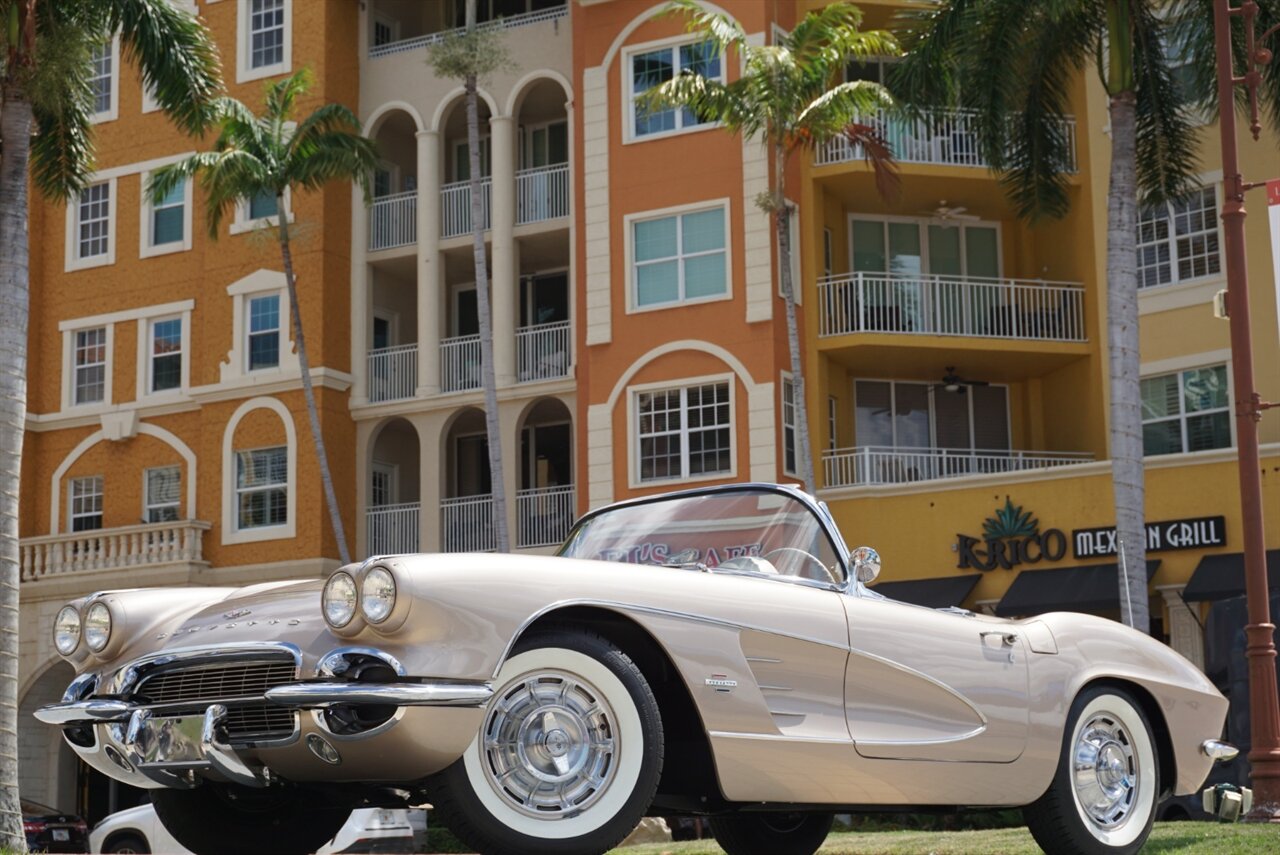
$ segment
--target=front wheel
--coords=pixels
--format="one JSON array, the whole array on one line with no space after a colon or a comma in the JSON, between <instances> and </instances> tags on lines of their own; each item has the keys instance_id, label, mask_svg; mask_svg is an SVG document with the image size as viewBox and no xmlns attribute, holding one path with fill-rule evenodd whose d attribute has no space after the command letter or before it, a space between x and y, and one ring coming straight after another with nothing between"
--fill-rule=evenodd
<instances>
[{"instance_id":1,"label":"front wheel","mask_svg":"<svg viewBox=\"0 0 1280 855\"><path fill-rule=\"evenodd\" d=\"M1123 689L1103 686L1083 691L1072 704L1057 770L1048 790L1035 802L1024 809L1024 816L1035 840L1048 855L1131 855L1141 849L1152 829L1158 794L1158 759L1150 726L1139 704Z\"/></svg>"},{"instance_id":2,"label":"front wheel","mask_svg":"<svg viewBox=\"0 0 1280 855\"><path fill-rule=\"evenodd\" d=\"M537 852L552 855L590 855L610 850L634 828L653 800L662 766L663 731L656 701L640 670L621 650L599 635L575 630L542 631L522 639L501 669L480 731L461 759L441 773L433 788L433 802L447 826L460 840L486 855Z\"/></svg>"},{"instance_id":3,"label":"front wheel","mask_svg":"<svg viewBox=\"0 0 1280 855\"><path fill-rule=\"evenodd\" d=\"M280 855L306 855L314 852L333 838L347 821L350 811L316 809L306 806L305 797L270 791L255 791L239 787L207 783L193 790L153 790L151 797L158 818L172 837L196 855L235 855L270 852Z\"/></svg>"},{"instance_id":4,"label":"front wheel","mask_svg":"<svg viewBox=\"0 0 1280 855\"><path fill-rule=\"evenodd\" d=\"M710 817L711 831L716 841L728 855L811 855L819 849L833 826L832 814L816 814L773 812L754 812Z\"/></svg>"}]
</instances>

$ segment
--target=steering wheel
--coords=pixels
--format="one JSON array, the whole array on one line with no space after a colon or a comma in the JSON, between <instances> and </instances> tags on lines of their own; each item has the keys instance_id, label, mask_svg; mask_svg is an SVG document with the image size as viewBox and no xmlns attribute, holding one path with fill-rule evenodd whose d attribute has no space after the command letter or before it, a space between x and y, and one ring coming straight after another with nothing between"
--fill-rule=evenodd
<instances>
[{"instance_id":1,"label":"steering wheel","mask_svg":"<svg viewBox=\"0 0 1280 855\"><path fill-rule=\"evenodd\" d=\"M784 546L775 549L761 556L764 560L768 560L772 563L771 557L781 553L794 554L804 559L821 570L823 575L834 584L840 584L835 575L820 559L804 550L796 547ZM786 573L782 575L789 575L800 576L800 573ZM822 581L822 577L818 577L818 581Z\"/></svg>"}]
</instances>

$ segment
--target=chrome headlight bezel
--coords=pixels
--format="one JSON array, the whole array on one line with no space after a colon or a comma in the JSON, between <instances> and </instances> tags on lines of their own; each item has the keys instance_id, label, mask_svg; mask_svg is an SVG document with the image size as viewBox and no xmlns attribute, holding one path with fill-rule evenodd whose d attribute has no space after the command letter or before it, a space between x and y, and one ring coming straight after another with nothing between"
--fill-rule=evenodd
<instances>
[{"instance_id":1,"label":"chrome headlight bezel","mask_svg":"<svg viewBox=\"0 0 1280 855\"><path fill-rule=\"evenodd\" d=\"M53 628L55 650L64 657L70 656L78 649L83 638L83 622L79 610L69 604L61 608L55 617ZM68 647L59 640L63 636L64 618L68 621L67 626L74 626L73 635L69 630L64 636L71 639Z\"/></svg>"},{"instance_id":2,"label":"chrome headlight bezel","mask_svg":"<svg viewBox=\"0 0 1280 855\"><path fill-rule=\"evenodd\" d=\"M356 616L360 607L359 589L353 576L345 571L339 571L330 576L324 586L322 593L322 613L327 625L335 629L341 629L349 626ZM331 604L339 604L339 600L334 599L337 586L344 586L341 595L342 612L331 612Z\"/></svg>"},{"instance_id":3,"label":"chrome headlight bezel","mask_svg":"<svg viewBox=\"0 0 1280 855\"><path fill-rule=\"evenodd\" d=\"M100 653L105 650L111 640L113 625L113 616L110 608L105 602L97 601L90 604L85 611L82 627L82 634L86 645L91 652Z\"/></svg>"},{"instance_id":4,"label":"chrome headlight bezel","mask_svg":"<svg viewBox=\"0 0 1280 855\"><path fill-rule=\"evenodd\" d=\"M381 624L389 618L395 609L398 591L394 574L386 567L374 567L365 574L361 582L360 591L360 608L362 616L371 624Z\"/></svg>"}]
</instances>

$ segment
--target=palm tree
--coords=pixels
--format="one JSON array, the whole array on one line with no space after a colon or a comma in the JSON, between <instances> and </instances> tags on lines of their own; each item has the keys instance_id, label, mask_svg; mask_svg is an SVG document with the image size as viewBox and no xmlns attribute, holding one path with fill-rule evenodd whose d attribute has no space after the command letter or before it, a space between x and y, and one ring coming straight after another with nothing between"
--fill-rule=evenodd
<instances>
[{"instance_id":1,"label":"palm tree","mask_svg":"<svg viewBox=\"0 0 1280 855\"><path fill-rule=\"evenodd\" d=\"M755 201L764 214L773 216L778 249L781 290L784 298L794 399L797 472L811 491L817 490L808 425L804 372L797 324L791 262L790 220L794 213L785 195L786 167L795 151L817 149L842 136L862 148L875 171L881 192L888 195L896 181L888 146L868 118L894 105L886 90L877 83L864 81L833 83L850 59L898 54L895 38L883 31L859 32L862 15L858 8L840 1L806 15L792 31L770 46L752 44L738 22L722 14L707 11L694 0L673 0L668 10L686 17L689 31L699 33L724 55L731 49L741 58L743 70L738 79L726 84L689 71L682 73L639 96L642 108L650 111L680 107L723 125L729 132L762 141L772 156L771 188Z\"/></svg>"},{"instance_id":2,"label":"palm tree","mask_svg":"<svg viewBox=\"0 0 1280 855\"><path fill-rule=\"evenodd\" d=\"M165 0L0 0L0 614L0 790L0 849L18 851L25 849L17 791L16 734L19 470L26 410L26 358L29 309L28 178L40 194L52 200L70 200L85 187L93 167L90 73L90 51L117 33L126 56L131 57L163 110L186 132L200 132L211 118L211 103L221 87L217 51L203 26Z\"/></svg>"},{"instance_id":3,"label":"palm tree","mask_svg":"<svg viewBox=\"0 0 1280 855\"><path fill-rule=\"evenodd\" d=\"M485 250L479 128L478 81L510 63L497 29L476 27L476 0L465 0L465 29L450 34L431 49L428 62L439 76L463 80L469 155L469 183L478 322L481 348L481 369L491 487L491 517L495 548L500 552L509 552L509 538L506 521L506 500L494 359L491 299Z\"/></svg>"},{"instance_id":4,"label":"palm tree","mask_svg":"<svg viewBox=\"0 0 1280 855\"><path fill-rule=\"evenodd\" d=\"M237 99L221 98L214 103L219 134L211 151L197 154L155 172L147 189L157 202L188 179L197 178L206 196L209 237L216 240L225 215L236 205L267 194L276 200L275 232L284 268L293 330L308 416L326 501L342 564L351 562L346 537L330 471L314 393L293 264L286 198L298 190L316 192L332 181L355 181L370 198L370 175L379 162L375 143L361 135L359 121L352 111L339 104L324 104L296 125L292 120L296 102L310 87L310 73L305 68L284 79L266 85L265 112L259 117Z\"/></svg>"},{"instance_id":5,"label":"palm tree","mask_svg":"<svg viewBox=\"0 0 1280 855\"><path fill-rule=\"evenodd\" d=\"M1071 79L1092 64L1108 97L1111 145L1106 254L1108 347L1110 382L1110 447L1121 575L1119 597L1124 623L1149 632L1149 602L1145 551L1145 500L1139 360L1139 318L1137 300L1138 202L1159 203L1184 194L1197 167L1197 126L1172 73L1169 46L1212 57L1211 0L1180 0L1172 15L1168 0L1060 0L1032 3L997 0L945 0L933 8L904 13L906 60L899 65L897 82L905 98L953 103L975 110L979 147L1002 181L1018 215L1030 221L1067 212L1068 143L1062 130ZM1175 21L1202 18L1205 26L1179 33ZM1186 33L1198 34L1197 42L1186 43Z\"/></svg>"}]
</instances>

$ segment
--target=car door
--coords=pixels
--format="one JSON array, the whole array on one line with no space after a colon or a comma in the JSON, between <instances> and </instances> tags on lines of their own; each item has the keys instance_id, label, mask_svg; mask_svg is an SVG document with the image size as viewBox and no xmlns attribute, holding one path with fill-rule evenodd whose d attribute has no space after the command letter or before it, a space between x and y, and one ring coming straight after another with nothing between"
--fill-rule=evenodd
<instances>
[{"instance_id":1,"label":"car door","mask_svg":"<svg viewBox=\"0 0 1280 855\"><path fill-rule=\"evenodd\" d=\"M846 671L845 704L848 727L859 755L870 758L986 762L1009 762L1019 758L1025 746L1028 726L1028 648L1017 628L954 612L945 612L867 596L844 597L851 649Z\"/></svg>"}]
</instances>

